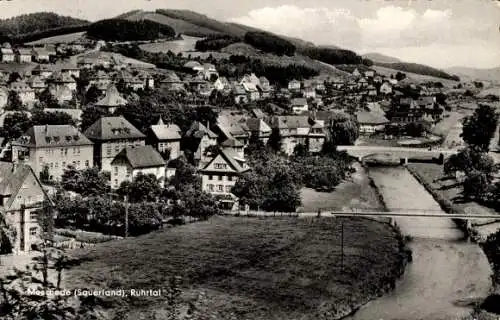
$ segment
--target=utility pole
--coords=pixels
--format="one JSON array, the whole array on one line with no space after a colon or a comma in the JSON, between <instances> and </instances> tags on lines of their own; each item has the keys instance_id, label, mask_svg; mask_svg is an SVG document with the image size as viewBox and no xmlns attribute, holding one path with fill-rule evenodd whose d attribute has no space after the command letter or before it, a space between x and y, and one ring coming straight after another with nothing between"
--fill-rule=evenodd
<instances>
[{"instance_id":1,"label":"utility pole","mask_svg":"<svg viewBox=\"0 0 500 320\"><path fill-rule=\"evenodd\" d=\"M129 221L128 212L128 196L126 195L124 196L125 210L125 238L129 237L128 236Z\"/></svg>"},{"instance_id":2,"label":"utility pole","mask_svg":"<svg viewBox=\"0 0 500 320\"><path fill-rule=\"evenodd\" d=\"M341 217L341 270L343 273L344 265L344 229L343 220Z\"/></svg>"}]
</instances>

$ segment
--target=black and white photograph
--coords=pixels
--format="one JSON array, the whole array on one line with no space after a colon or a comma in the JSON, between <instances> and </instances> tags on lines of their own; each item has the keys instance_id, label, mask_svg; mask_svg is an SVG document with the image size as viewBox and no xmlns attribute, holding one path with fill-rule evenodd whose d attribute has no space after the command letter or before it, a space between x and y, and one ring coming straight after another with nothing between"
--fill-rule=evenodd
<instances>
[{"instance_id":1,"label":"black and white photograph","mask_svg":"<svg viewBox=\"0 0 500 320\"><path fill-rule=\"evenodd\" d=\"M14 0L0 0L0 320L500 320L500 0Z\"/></svg>"}]
</instances>

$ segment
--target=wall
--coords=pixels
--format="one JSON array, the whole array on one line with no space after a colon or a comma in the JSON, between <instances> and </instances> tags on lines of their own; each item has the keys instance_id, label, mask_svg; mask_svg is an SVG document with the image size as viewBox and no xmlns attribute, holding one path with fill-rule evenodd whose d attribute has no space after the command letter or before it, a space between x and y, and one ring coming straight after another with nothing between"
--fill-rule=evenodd
<instances>
[{"instance_id":1,"label":"wall","mask_svg":"<svg viewBox=\"0 0 500 320\"><path fill-rule=\"evenodd\" d=\"M133 140L118 140L105 142L100 145L96 145L95 147L100 149L97 154L100 152L100 157L101 169L104 171L111 171L111 163L115 156L120 152L127 146L141 146L145 145L145 139L135 139Z\"/></svg>"},{"instance_id":2,"label":"wall","mask_svg":"<svg viewBox=\"0 0 500 320\"><path fill-rule=\"evenodd\" d=\"M231 192L231 189L235 184L238 177L234 174L225 173L215 174L217 173L205 174L205 172L202 176L202 190L209 193L214 194L226 194ZM210 190L210 185L213 185L213 192L211 188ZM230 176L233 179L230 182ZM219 189L220 186L222 186L222 190Z\"/></svg>"},{"instance_id":3,"label":"wall","mask_svg":"<svg viewBox=\"0 0 500 320\"><path fill-rule=\"evenodd\" d=\"M53 177L54 180L59 180L67 167L72 164L78 170L92 167L94 166L93 159L93 145L86 145L88 146L67 147L41 148L33 150L34 152L33 156L30 156L30 163L34 164L32 167L39 178L41 172L45 166L48 166L49 170L49 175Z\"/></svg>"}]
</instances>

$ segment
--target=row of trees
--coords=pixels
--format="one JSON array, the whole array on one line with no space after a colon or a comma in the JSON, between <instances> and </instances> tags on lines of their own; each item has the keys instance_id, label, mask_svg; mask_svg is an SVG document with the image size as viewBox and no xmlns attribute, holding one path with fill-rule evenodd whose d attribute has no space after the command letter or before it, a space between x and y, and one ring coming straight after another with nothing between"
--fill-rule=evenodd
<instances>
[{"instance_id":1,"label":"row of trees","mask_svg":"<svg viewBox=\"0 0 500 320\"><path fill-rule=\"evenodd\" d=\"M234 43L241 41L241 39L227 35L212 35L214 36L209 36L201 40L198 40L195 45L195 49L198 51L218 51L223 48Z\"/></svg>"},{"instance_id":2,"label":"row of trees","mask_svg":"<svg viewBox=\"0 0 500 320\"><path fill-rule=\"evenodd\" d=\"M244 37L244 42L264 52L273 53L279 56L285 55L289 56L293 56L295 52L296 48L292 43L282 38L272 34L266 32L262 32L247 32Z\"/></svg>"},{"instance_id":3,"label":"row of trees","mask_svg":"<svg viewBox=\"0 0 500 320\"><path fill-rule=\"evenodd\" d=\"M307 47L300 50L300 54L301 53L311 58L330 64L334 65L343 64L363 64L363 59L354 52L349 50L339 49L320 47ZM365 61L367 65L371 65L369 60Z\"/></svg>"}]
</instances>

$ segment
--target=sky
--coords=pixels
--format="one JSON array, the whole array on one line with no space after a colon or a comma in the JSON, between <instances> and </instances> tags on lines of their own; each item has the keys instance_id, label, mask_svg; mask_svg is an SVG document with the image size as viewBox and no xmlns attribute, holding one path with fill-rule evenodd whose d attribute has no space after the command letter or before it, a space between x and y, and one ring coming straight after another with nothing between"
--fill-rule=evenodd
<instances>
[{"instance_id":1,"label":"sky","mask_svg":"<svg viewBox=\"0 0 500 320\"><path fill-rule=\"evenodd\" d=\"M10 1L0 0L0 18L6 18L25 13L49 11L86 19L93 21L114 16L134 9L153 10L158 8L189 9L223 21L238 22L280 34L297 37L321 45L335 45L361 53L376 52L397 57L405 61L427 64L439 68L458 66L481 68L491 68L500 66L500 1L496 0L241 0L212 0L208 1L190 0L14 0Z\"/></svg>"}]
</instances>

